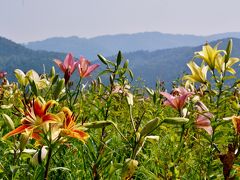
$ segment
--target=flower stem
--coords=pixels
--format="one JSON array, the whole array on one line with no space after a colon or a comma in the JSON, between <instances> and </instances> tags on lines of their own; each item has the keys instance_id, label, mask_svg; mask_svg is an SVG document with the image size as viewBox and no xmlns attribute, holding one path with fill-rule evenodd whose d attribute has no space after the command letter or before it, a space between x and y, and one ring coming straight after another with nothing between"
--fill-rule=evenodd
<instances>
[{"instance_id":1,"label":"flower stem","mask_svg":"<svg viewBox=\"0 0 240 180\"><path fill-rule=\"evenodd\" d=\"M73 102L73 104L75 104L80 91L80 87L82 79L80 76L80 79L76 87L77 93Z\"/></svg>"},{"instance_id":2,"label":"flower stem","mask_svg":"<svg viewBox=\"0 0 240 180\"><path fill-rule=\"evenodd\" d=\"M50 145L47 158L46 168L45 166L44 180L47 180L48 178L49 169L51 157L52 155L52 149Z\"/></svg>"}]
</instances>

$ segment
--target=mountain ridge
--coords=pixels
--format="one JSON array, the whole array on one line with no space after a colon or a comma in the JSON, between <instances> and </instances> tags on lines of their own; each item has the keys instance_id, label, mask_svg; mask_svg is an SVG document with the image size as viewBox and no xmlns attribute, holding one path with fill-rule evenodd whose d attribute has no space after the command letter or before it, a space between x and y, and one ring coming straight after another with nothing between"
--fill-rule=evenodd
<instances>
[{"instance_id":1,"label":"mountain ridge","mask_svg":"<svg viewBox=\"0 0 240 180\"><path fill-rule=\"evenodd\" d=\"M203 44L208 41L213 41L218 39L229 38L229 37L240 38L240 33L238 32L224 33L206 36L189 35L179 34L173 34L157 32L141 32L143 33L123 34L111 35L107 35L99 36L91 38L81 38L76 36L64 37L55 37L46 39L42 41L30 42L24 45L27 47L34 50L48 50L56 52L71 52L77 56L84 56L90 59L94 59L97 57L96 54L101 53L105 54L106 56L110 56L114 54L119 50L123 52L131 52L139 50L146 50L153 51L161 49L166 49L185 46L190 47L197 46Z\"/></svg>"},{"instance_id":2,"label":"mountain ridge","mask_svg":"<svg viewBox=\"0 0 240 180\"><path fill-rule=\"evenodd\" d=\"M134 51L136 52L123 53L124 58L129 60L129 65L135 75L135 79L141 77L144 81L147 86L154 88L156 81L160 80L164 80L168 88L170 88L172 81L178 79L176 78L181 77L184 72L190 72L186 64L193 58L194 52L202 50L202 45L199 46L191 47L182 47L166 49L162 49L153 51L142 50ZM39 73L48 72L52 66L56 66L56 70L62 77L62 74L55 64L54 65L53 59L59 59L64 60L66 53L59 53L43 51L37 51L31 50L9 40L5 38L0 38L0 64L1 70L7 70L9 79L14 80L14 75L13 71L17 68L27 71L30 69L34 69ZM233 38L233 47L232 56L236 57L240 57L240 39ZM214 46L217 42L222 41L219 48L225 49L227 45L228 38L209 43ZM104 53L100 53L105 57L109 57L110 60L114 58L114 56L108 56ZM96 57L94 62L93 60L92 63L101 63ZM75 73L74 77L78 77L77 73ZM102 63L102 70L105 67ZM237 71L238 75L240 75L240 71ZM114 53L117 54L117 51Z\"/></svg>"}]
</instances>

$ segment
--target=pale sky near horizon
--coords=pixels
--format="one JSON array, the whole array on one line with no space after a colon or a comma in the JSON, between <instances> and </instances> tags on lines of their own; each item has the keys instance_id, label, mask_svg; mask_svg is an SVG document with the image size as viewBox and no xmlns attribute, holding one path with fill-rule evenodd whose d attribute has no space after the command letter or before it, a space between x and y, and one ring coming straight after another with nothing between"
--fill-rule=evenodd
<instances>
[{"instance_id":1,"label":"pale sky near horizon","mask_svg":"<svg viewBox=\"0 0 240 180\"><path fill-rule=\"evenodd\" d=\"M239 10L240 4L240 0L231 0L227 1L221 0L0 0L0 36L5 37L17 42L21 43L38 40L42 40L51 37L62 36L66 37L75 35L81 37L94 37L100 35L126 33L134 33L138 32L155 31L167 33L183 34L207 35L226 32L240 32L240 15Z\"/></svg>"}]
</instances>

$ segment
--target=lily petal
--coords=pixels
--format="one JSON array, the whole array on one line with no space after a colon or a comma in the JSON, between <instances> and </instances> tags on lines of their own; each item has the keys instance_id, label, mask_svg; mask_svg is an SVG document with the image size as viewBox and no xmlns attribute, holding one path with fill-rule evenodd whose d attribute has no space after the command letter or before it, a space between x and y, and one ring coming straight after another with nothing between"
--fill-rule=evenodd
<instances>
[{"instance_id":1,"label":"lily petal","mask_svg":"<svg viewBox=\"0 0 240 180\"><path fill-rule=\"evenodd\" d=\"M31 127L28 125L22 125L17 128L11 131L4 136L3 135L3 139L5 139L11 136L19 134L23 132L27 129Z\"/></svg>"}]
</instances>

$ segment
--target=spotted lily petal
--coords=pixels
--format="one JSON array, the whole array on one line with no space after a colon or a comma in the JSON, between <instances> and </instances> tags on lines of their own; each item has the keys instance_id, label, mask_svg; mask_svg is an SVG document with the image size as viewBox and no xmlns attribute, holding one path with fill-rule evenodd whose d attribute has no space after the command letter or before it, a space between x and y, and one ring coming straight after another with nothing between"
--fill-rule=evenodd
<instances>
[{"instance_id":1,"label":"spotted lily petal","mask_svg":"<svg viewBox=\"0 0 240 180\"><path fill-rule=\"evenodd\" d=\"M68 108L64 107L62 110L62 111L64 114L65 115L63 125L61 132L62 135L64 136L68 136L74 138L76 138L84 142L89 136L86 132L82 131L78 125L76 124L75 120L76 120L72 112Z\"/></svg>"}]
</instances>

